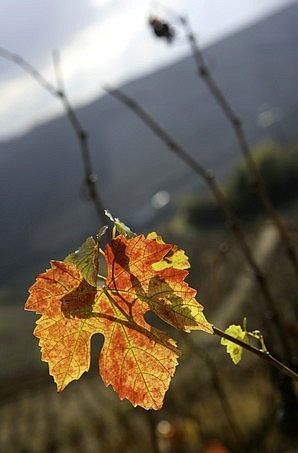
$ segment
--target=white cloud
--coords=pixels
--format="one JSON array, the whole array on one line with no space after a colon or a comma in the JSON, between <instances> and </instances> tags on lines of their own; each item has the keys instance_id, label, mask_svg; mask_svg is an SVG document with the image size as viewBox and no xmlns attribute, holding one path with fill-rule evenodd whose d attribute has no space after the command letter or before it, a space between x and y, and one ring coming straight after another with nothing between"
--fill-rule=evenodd
<instances>
[{"instance_id":1,"label":"white cloud","mask_svg":"<svg viewBox=\"0 0 298 453\"><path fill-rule=\"evenodd\" d=\"M150 12L163 15L178 26L176 12L183 15L186 11L193 27L203 45L263 14L270 9L284 6L292 0L242 0L238 3L234 0L178 0L160 2L169 4L170 8L154 7L154 2L147 0L66 0L63 4L45 0L42 9L39 0L30 0L29 4L38 11L24 14L22 28L28 30L24 36L12 32L15 26L13 16L11 20L12 31L8 24L12 5L20 4L20 13L25 10L23 0L4 0L0 9L2 21L7 22L6 27L10 32L6 34L0 31L0 45L6 46L12 50L21 51L23 56L28 59L47 77L54 80L50 53L53 48L60 48L65 86L70 97L74 103L83 102L98 94L103 83L115 85L167 63L190 51L180 30L177 43L169 47L164 43L154 40L145 22ZM5 137L54 114L61 111L58 101L50 98L28 75L21 76L19 70L12 69L12 63L0 61L0 73L10 70L10 78L4 78L0 84L1 106L0 137ZM50 20L47 20L47 8L49 8ZM63 31L63 24L67 24L67 29ZM35 22L38 15L38 30ZM56 33L55 24L60 31ZM80 13L83 19L80 25ZM60 35L60 44L56 41Z\"/></svg>"},{"instance_id":2,"label":"white cloud","mask_svg":"<svg viewBox=\"0 0 298 453\"><path fill-rule=\"evenodd\" d=\"M42 88L37 85L35 81L28 76L23 76L11 80L5 83L4 87L0 87L6 94L0 106L0 113L1 121L0 134L4 140L9 138L12 133L21 134L30 128L35 126L44 119L62 113L62 109L58 101L54 98Z\"/></svg>"},{"instance_id":3,"label":"white cloud","mask_svg":"<svg viewBox=\"0 0 298 453\"><path fill-rule=\"evenodd\" d=\"M90 4L98 7L107 6L105 5L111 4L112 0L90 0Z\"/></svg>"}]
</instances>

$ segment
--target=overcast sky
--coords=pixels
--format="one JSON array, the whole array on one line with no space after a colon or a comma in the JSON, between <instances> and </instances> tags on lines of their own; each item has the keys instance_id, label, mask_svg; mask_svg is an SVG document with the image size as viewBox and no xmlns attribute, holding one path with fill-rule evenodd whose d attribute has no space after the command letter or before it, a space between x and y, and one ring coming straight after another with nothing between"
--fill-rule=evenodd
<instances>
[{"instance_id":1,"label":"overcast sky","mask_svg":"<svg viewBox=\"0 0 298 453\"><path fill-rule=\"evenodd\" d=\"M86 102L102 93L101 86L106 83L116 85L151 71L160 66L167 64L190 52L181 31L178 31L178 38L172 46L154 39L147 25L147 19L150 13L160 15L173 22L177 19L173 11L182 15L186 14L202 45L208 44L264 16L297 0L171 0L160 2L144 0L0 0L0 46L21 55L38 69L51 83L55 81L52 59L52 49L58 49L61 56L64 83L72 103L76 105ZM0 58L0 140L22 132L52 116L62 112L59 102L37 85L35 81L10 62Z\"/></svg>"}]
</instances>

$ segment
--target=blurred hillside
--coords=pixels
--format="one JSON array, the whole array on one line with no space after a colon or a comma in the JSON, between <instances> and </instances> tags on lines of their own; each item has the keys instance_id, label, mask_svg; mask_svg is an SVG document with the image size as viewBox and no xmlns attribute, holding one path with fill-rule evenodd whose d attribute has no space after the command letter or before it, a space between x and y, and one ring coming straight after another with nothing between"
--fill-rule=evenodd
<instances>
[{"instance_id":1,"label":"blurred hillside","mask_svg":"<svg viewBox=\"0 0 298 453\"><path fill-rule=\"evenodd\" d=\"M79 245L86 235L97 233L98 223L92 204L84 202L83 172L80 151L73 132L65 116L40 126L21 137L0 144L0 186L2 219L0 226L2 256L0 274L0 303L12 303L25 297L25 288L32 283L34 275L47 267L50 258L60 258ZM145 228L157 218L175 212L180 195L188 193L201 193L205 186L193 173L161 144L133 113L107 94L77 111L83 125L88 130L94 167L99 179L99 188L106 207L137 230ZM298 78L298 31L297 27L298 3L206 49L205 54L213 75L244 122L250 143L254 144L265 135L271 135L278 141L291 140L297 136L298 104L297 82ZM205 166L214 170L219 179L223 179L230 171L239 151L227 121L197 75L195 66L191 56L173 65L125 85L122 89L135 99ZM265 104L280 111L280 121L265 130L260 127L257 120ZM152 196L162 189L170 194L170 203L163 210L157 211L151 203ZM11 289L12 285L20 291L19 298Z\"/></svg>"}]
</instances>

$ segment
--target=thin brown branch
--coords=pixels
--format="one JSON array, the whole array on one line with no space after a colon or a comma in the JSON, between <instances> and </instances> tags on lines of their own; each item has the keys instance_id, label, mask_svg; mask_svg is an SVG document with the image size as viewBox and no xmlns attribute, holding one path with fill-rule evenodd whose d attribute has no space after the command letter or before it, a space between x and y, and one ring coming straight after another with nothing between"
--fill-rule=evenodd
<instances>
[{"instance_id":1,"label":"thin brown branch","mask_svg":"<svg viewBox=\"0 0 298 453\"><path fill-rule=\"evenodd\" d=\"M60 52L56 49L54 49L52 53L53 65L55 73L56 81L56 89L61 92L61 91L65 91L64 87L64 83L63 79L61 63Z\"/></svg>"},{"instance_id":2,"label":"thin brown branch","mask_svg":"<svg viewBox=\"0 0 298 453\"><path fill-rule=\"evenodd\" d=\"M205 353L204 358L205 362L209 368L211 374L213 385L216 390L224 413L230 426L233 433L235 439L241 452L245 444L245 437L241 428L240 429L239 421L235 415L231 404L226 391L223 385L222 379L219 375L216 365L212 359Z\"/></svg>"},{"instance_id":3,"label":"thin brown branch","mask_svg":"<svg viewBox=\"0 0 298 453\"><path fill-rule=\"evenodd\" d=\"M214 197L224 214L229 227L237 241L238 245L242 252L247 262L253 271L263 297L267 311L272 314L272 319L279 337L285 359L290 362L291 349L286 330L283 324L282 315L277 304L275 302L272 294L265 274L258 264L253 255L238 221L229 206L212 172L206 169L197 161L175 140L136 102L131 98L118 89L113 89L105 87L106 91L116 98L132 110L168 147L174 153L195 171L208 185Z\"/></svg>"},{"instance_id":4,"label":"thin brown branch","mask_svg":"<svg viewBox=\"0 0 298 453\"><path fill-rule=\"evenodd\" d=\"M262 350L255 347L239 339L235 338L218 328L213 325L213 330L214 334L218 336L226 339L238 345L256 355L264 360L276 368L283 373L295 380L298 380L298 375L297 373L275 358L267 351Z\"/></svg>"},{"instance_id":5,"label":"thin brown branch","mask_svg":"<svg viewBox=\"0 0 298 453\"><path fill-rule=\"evenodd\" d=\"M193 32L187 19L182 17L181 22L185 29L192 51L193 56L196 63L199 75L203 79L211 93L221 108L231 125L237 139L238 143L246 162L248 168L253 178L255 187L259 195L261 201L267 214L274 223L280 235L281 240L287 255L293 267L296 277L298 277L298 260L295 249L292 242L287 228L281 217L275 210L269 197L268 193L258 169L253 159L244 130L241 120L236 114L222 91L217 84L211 75L197 40Z\"/></svg>"},{"instance_id":6,"label":"thin brown branch","mask_svg":"<svg viewBox=\"0 0 298 453\"><path fill-rule=\"evenodd\" d=\"M220 377L218 373L217 367L214 361L206 352L205 350L192 340L192 336L186 335L183 339L190 348L194 354L199 356L204 363L209 368L210 374L214 389L216 391L224 413L228 423L229 424L235 440L237 444L238 451L242 451L245 444L244 438L245 437L239 424L239 421L230 402L229 398L224 388L223 381Z\"/></svg>"},{"instance_id":7,"label":"thin brown branch","mask_svg":"<svg viewBox=\"0 0 298 453\"><path fill-rule=\"evenodd\" d=\"M65 92L62 88L61 73L59 73L60 81L58 89L51 83L33 66L22 57L5 49L0 47L0 57L14 63L31 76L38 84L52 95L60 100L65 110L65 111L78 140L82 154L85 178L85 183L89 190L89 195L95 206L97 213L102 224L104 224L106 220L104 213L104 208L99 194L96 185L97 178L92 168L87 132L83 128L78 118L67 97ZM56 77L57 79L57 67L58 61L56 56L55 63Z\"/></svg>"}]
</instances>

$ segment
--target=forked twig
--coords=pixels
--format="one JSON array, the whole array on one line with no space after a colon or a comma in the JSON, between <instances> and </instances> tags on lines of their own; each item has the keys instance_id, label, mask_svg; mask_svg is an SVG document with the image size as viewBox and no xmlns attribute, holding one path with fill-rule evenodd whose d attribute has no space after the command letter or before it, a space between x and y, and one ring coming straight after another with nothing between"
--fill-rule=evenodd
<instances>
[{"instance_id":1,"label":"forked twig","mask_svg":"<svg viewBox=\"0 0 298 453\"><path fill-rule=\"evenodd\" d=\"M113 89L105 87L106 91L132 110L167 146L173 152L195 171L208 185L214 197L224 214L230 229L234 235L241 250L244 256L254 273L257 282L260 288L266 308L272 315L272 321L276 327L283 350L284 357L290 364L291 349L286 330L284 327L281 313L273 297L265 274L258 264L253 255L238 221L229 206L212 172L206 169L196 160L153 119L138 103L118 89Z\"/></svg>"},{"instance_id":2,"label":"forked twig","mask_svg":"<svg viewBox=\"0 0 298 453\"><path fill-rule=\"evenodd\" d=\"M238 143L246 162L248 168L253 178L255 187L259 195L261 201L267 214L274 223L280 235L281 241L285 249L287 255L292 265L297 278L298 276L298 260L295 249L292 242L287 228L279 214L275 210L270 199L262 178L252 156L248 142L246 137L241 119L236 114L222 91L212 76L205 61L202 51L186 17L180 17L180 21L186 32L187 37L189 41L193 56L197 66L199 76L203 79L209 90L215 99L230 123L237 139Z\"/></svg>"},{"instance_id":3,"label":"forked twig","mask_svg":"<svg viewBox=\"0 0 298 453\"><path fill-rule=\"evenodd\" d=\"M31 76L36 82L53 96L60 99L69 120L74 130L78 140L82 154L83 160L85 178L85 182L89 190L89 196L95 205L97 213L102 224L104 224L106 220L104 213L104 208L96 186L96 182L97 178L92 168L87 132L83 128L74 110L71 105L62 85L61 77L57 77L58 73L57 64L58 64L57 53L54 61L54 65L56 72L57 81L60 80L59 87L56 87L51 83L33 66L20 55L13 53L6 49L0 47L0 57L14 63Z\"/></svg>"}]
</instances>

